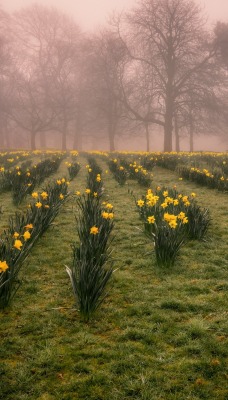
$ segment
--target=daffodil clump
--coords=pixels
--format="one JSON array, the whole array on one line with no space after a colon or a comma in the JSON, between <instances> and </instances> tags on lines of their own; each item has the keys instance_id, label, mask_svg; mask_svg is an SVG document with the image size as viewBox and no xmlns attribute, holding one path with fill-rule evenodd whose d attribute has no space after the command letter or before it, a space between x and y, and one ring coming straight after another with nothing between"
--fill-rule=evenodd
<instances>
[{"instance_id":1,"label":"daffodil clump","mask_svg":"<svg viewBox=\"0 0 228 400\"><path fill-rule=\"evenodd\" d=\"M138 163L135 161L131 163L128 166L129 177L132 179L135 179L141 186L148 187L150 186L152 181L153 176L150 171L149 173L147 170L141 163Z\"/></svg>"},{"instance_id":2,"label":"daffodil clump","mask_svg":"<svg viewBox=\"0 0 228 400\"><path fill-rule=\"evenodd\" d=\"M161 265L169 266L173 264L181 246L186 242L187 238L196 239L203 239L208 229L210 221L209 212L207 209L201 209L196 202L196 194L192 192L190 196L177 192L176 187L171 189L158 187L155 191L148 189L146 193L139 199L135 199L137 208L140 216L144 224L144 230L147 236L154 240L157 263Z\"/></svg>"},{"instance_id":3,"label":"daffodil clump","mask_svg":"<svg viewBox=\"0 0 228 400\"><path fill-rule=\"evenodd\" d=\"M113 271L112 266L109 262L111 252L110 247L110 236L114 226L114 218L113 205L108 202L101 202L101 197L96 195L91 189L87 188L82 195L78 190L76 201L78 209L78 213L76 217L79 242L73 245L73 260L71 268L65 267L70 277L77 305L82 318L87 321L91 317L93 313L102 302L106 294L106 286L111 277Z\"/></svg>"},{"instance_id":4,"label":"daffodil clump","mask_svg":"<svg viewBox=\"0 0 228 400\"><path fill-rule=\"evenodd\" d=\"M126 182L129 175L127 170L126 169L123 165L121 165L120 161L115 158L113 159L109 159L107 162L108 165L110 170L113 175L114 179L118 182L120 186L123 186Z\"/></svg>"},{"instance_id":5,"label":"daffodil clump","mask_svg":"<svg viewBox=\"0 0 228 400\"><path fill-rule=\"evenodd\" d=\"M79 162L75 161L73 162L67 162L65 163L67 167L69 175L69 179L70 181L74 179L78 174L80 170L81 167Z\"/></svg>"},{"instance_id":6,"label":"daffodil clump","mask_svg":"<svg viewBox=\"0 0 228 400\"><path fill-rule=\"evenodd\" d=\"M23 262L27 256L33 244L33 224L28 224L20 227L18 230L15 223L16 219L14 217L14 226L12 226L13 218L11 218L11 227L4 231L0 238L0 308L5 308L8 304L16 292L20 283L18 280L18 274Z\"/></svg>"},{"instance_id":7,"label":"daffodil clump","mask_svg":"<svg viewBox=\"0 0 228 400\"><path fill-rule=\"evenodd\" d=\"M103 191L103 185L102 176L101 178L102 171L98 164L97 163L95 158L91 156L88 159L89 164L86 167L88 172L87 179L87 187L92 193L96 193L99 198L102 195Z\"/></svg>"}]
</instances>

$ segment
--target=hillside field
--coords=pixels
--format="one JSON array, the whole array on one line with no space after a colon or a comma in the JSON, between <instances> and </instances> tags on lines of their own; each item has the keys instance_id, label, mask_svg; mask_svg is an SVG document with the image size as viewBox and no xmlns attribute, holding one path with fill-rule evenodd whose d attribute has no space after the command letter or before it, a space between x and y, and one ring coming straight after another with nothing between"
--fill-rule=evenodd
<instances>
[{"instance_id":1,"label":"hillside field","mask_svg":"<svg viewBox=\"0 0 228 400\"><path fill-rule=\"evenodd\" d=\"M157 266L153 242L143 232L143 226L135 202L149 189L139 185L136 180L129 179L121 186L114 178L107 165L106 156L95 153L94 157L100 168L104 191L101 199L112 204L114 212L114 227L112 232L111 255L114 271L107 287L107 296L88 322L84 322L80 315L65 266L72 265L72 243L78 243L76 217L79 213L76 192L85 193L87 186L88 164L87 153L76 156L81 167L78 174L68 185L69 194L51 225L37 241L22 265L18 277L21 283L10 304L0 311L0 399L9 400L126 400L130 399L145 400L228 400L227 379L227 319L228 232L227 227L228 201L226 192L202 186L192 181L180 178L176 172L161 167L155 164L151 172L153 176L150 187L153 191L159 186L168 190L176 186L177 192L190 196L193 192L200 207L209 209L211 221L205 240L188 240L181 249L174 265L169 268ZM0 196L0 233L8 227L9 216L20 210L24 213L32 195L28 194L18 206L13 203L11 191L1 191ZM70 153L65 155L58 170L33 189L40 194L47 183L61 179L69 180L67 166L72 161ZM40 161L40 153L31 156L32 163Z\"/></svg>"}]
</instances>

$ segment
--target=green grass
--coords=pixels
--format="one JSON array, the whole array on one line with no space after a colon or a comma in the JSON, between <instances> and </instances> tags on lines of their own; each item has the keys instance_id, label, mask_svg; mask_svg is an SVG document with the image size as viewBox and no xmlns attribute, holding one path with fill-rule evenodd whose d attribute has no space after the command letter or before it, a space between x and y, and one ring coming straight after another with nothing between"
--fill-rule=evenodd
<instances>
[{"instance_id":1,"label":"green grass","mask_svg":"<svg viewBox=\"0 0 228 400\"><path fill-rule=\"evenodd\" d=\"M207 242L190 242L181 249L180 256L172 269L167 271L156 267L153 245L142 233L143 227L136 210L133 197L127 191L132 189L137 197L145 192L134 181L128 181L124 187L120 187L110 174L103 173L105 188L105 197L114 205L115 219L113 254L115 272L109 290L109 295L92 320L86 324L80 321L79 313L75 308L72 290L64 265L71 263L71 243L76 240L75 218L76 208L73 195L61 210L53 225L37 243L22 269L23 282L10 308L0 313L0 391L3 399L26 400L123 400L127 399L160 400L224 400L228 399L226 366L227 352L227 296L228 237L226 221L228 208L227 195L187 182L179 181L174 173L155 167L153 187L159 185L176 186L185 194L196 192L199 204L210 209L212 221ZM72 192L86 189L86 159L81 158L82 169L70 185ZM10 195L3 194L0 202L9 213L11 205ZM56 176L66 176L66 166L62 163L61 171ZM107 169L104 161L97 159L103 170Z\"/></svg>"}]
</instances>

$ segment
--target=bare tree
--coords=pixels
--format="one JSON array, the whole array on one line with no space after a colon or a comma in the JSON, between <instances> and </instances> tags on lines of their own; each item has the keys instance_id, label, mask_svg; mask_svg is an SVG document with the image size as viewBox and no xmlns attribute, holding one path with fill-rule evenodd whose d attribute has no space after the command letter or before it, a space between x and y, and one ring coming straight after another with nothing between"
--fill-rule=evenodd
<instances>
[{"instance_id":1,"label":"bare tree","mask_svg":"<svg viewBox=\"0 0 228 400\"><path fill-rule=\"evenodd\" d=\"M108 139L110 152L111 151L115 150L115 139L121 128L122 121L125 116L125 111L121 99L121 94L119 76L121 64L125 55L125 49L117 36L110 31L104 30L92 38L91 44L93 49L89 59L90 79L91 84L90 88L93 101L91 105L95 111L94 117L96 121L96 125L105 132L104 136Z\"/></svg>"},{"instance_id":2,"label":"bare tree","mask_svg":"<svg viewBox=\"0 0 228 400\"><path fill-rule=\"evenodd\" d=\"M206 43L207 36L204 28L205 22L200 9L193 0L142 0L137 8L120 19L120 21L117 25L119 35L127 49L129 56L133 59L138 61L151 70L153 82L156 89L157 102L154 104L160 104L162 108L160 115L156 115L156 108L151 118L151 122L156 123L159 119L159 124L164 125L164 151L172 151L172 135L175 106L182 98L188 87L190 82L197 78L198 74L206 68L211 61L214 54L214 48Z\"/></svg>"},{"instance_id":3,"label":"bare tree","mask_svg":"<svg viewBox=\"0 0 228 400\"><path fill-rule=\"evenodd\" d=\"M30 122L31 129L32 147L35 147L35 135L39 132L56 131L60 132L62 140L62 149L65 150L67 146L67 135L70 121L73 121L75 101L74 100L75 58L80 40L80 30L71 19L54 9L34 5L15 14L14 20L15 26L16 41L19 52L17 52L18 66L21 79L15 81L16 90L18 94L17 99L21 103L21 107L26 110L28 115L27 122ZM19 124L18 114L12 116ZM22 88L21 83L22 79L27 83ZM24 123L22 117L20 121L21 127ZM19 104L16 105L17 111L20 107Z\"/></svg>"},{"instance_id":4,"label":"bare tree","mask_svg":"<svg viewBox=\"0 0 228 400\"><path fill-rule=\"evenodd\" d=\"M0 8L0 131L1 147L7 148L10 146L8 126L9 126L8 115L11 106L11 102L12 96L10 85L10 76L13 69L13 63L12 40L12 33L11 20L10 15L5 12Z\"/></svg>"},{"instance_id":5,"label":"bare tree","mask_svg":"<svg viewBox=\"0 0 228 400\"><path fill-rule=\"evenodd\" d=\"M221 67L224 71L224 82L223 89L220 93L220 107L222 119L221 127L223 132L225 133L226 141L227 143L227 134L228 112L228 23L221 22L217 22L217 24L214 30L215 36L215 43L217 51L216 56L216 61Z\"/></svg>"}]
</instances>

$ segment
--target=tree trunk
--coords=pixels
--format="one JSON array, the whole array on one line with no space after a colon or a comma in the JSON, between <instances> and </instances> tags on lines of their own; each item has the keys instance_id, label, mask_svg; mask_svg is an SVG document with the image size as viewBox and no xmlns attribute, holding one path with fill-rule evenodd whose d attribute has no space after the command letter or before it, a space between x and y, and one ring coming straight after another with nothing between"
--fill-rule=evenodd
<instances>
[{"instance_id":1,"label":"tree trunk","mask_svg":"<svg viewBox=\"0 0 228 400\"><path fill-rule=\"evenodd\" d=\"M36 133L35 131L31 131L30 134L31 142L30 140L31 146L31 150L33 150L31 151L36 150L36 139L35 141L36 137Z\"/></svg>"},{"instance_id":2,"label":"tree trunk","mask_svg":"<svg viewBox=\"0 0 228 400\"><path fill-rule=\"evenodd\" d=\"M109 123L108 130L109 146L109 150L110 152L115 151L115 126L112 122L111 120Z\"/></svg>"},{"instance_id":3,"label":"tree trunk","mask_svg":"<svg viewBox=\"0 0 228 400\"><path fill-rule=\"evenodd\" d=\"M166 92L165 103L166 111L165 109L164 140L164 152L172 152L172 134L173 126L172 126L174 110L174 91L173 93L174 87L175 65L174 51L172 38L173 37L169 36L167 46L168 46L167 61L167 75Z\"/></svg>"},{"instance_id":4,"label":"tree trunk","mask_svg":"<svg viewBox=\"0 0 228 400\"><path fill-rule=\"evenodd\" d=\"M65 129L62 133L62 138L61 149L62 151L66 151L67 148L66 143L67 133L66 135L66 131Z\"/></svg>"},{"instance_id":5,"label":"tree trunk","mask_svg":"<svg viewBox=\"0 0 228 400\"><path fill-rule=\"evenodd\" d=\"M149 152L150 150L150 138L149 131L149 127L148 123L145 123L146 139L146 151Z\"/></svg>"},{"instance_id":6,"label":"tree trunk","mask_svg":"<svg viewBox=\"0 0 228 400\"><path fill-rule=\"evenodd\" d=\"M173 103L171 93L170 95L169 90L167 94L166 105L165 119L164 128L164 152L171 152L172 150L172 132L173 126L172 128L173 114Z\"/></svg>"},{"instance_id":7,"label":"tree trunk","mask_svg":"<svg viewBox=\"0 0 228 400\"><path fill-rule=\"evenodd\" d=\"M114 136L113 132L109 134L109 148L110 152L116 151L115 150L115 145Z\"/></svg>"},{"instance_id":8,"label":"tree trunk","mask_svg":"<svg viewBox=\"0 0 228 400\"><path fill-rule=\"evenodd\" d=\"M192 127L190 127L190 152L193 152L194 150L194 137L193 139L194 133Z\"/></svg>"},{"instance_id":9,"label":"tree trunk","mask_svg":"<svg viewBox=\"0 0 228 400\"><path fill-rule=\"evenodd\" d=\"M6 123L5 132L4 130L5 138L5 143L6 149L10 149L10 135L7 124Z\"/></svg>"},{"instance_id":10,"label":"tree trunk","mask_svg":"<svg viewBox=\"0 0 228 400\"><path fill-rule=\"evenodd\" d=\"M47 145L46 147L46 132L40 132L40 145L41 149L46 149Z\"/></svg>"},{"instance_id":11,"label":"tree trunk","mask_svg":"<svg viewBox=\"0 0 228 400\"><path fill-rule=\"evenodd\" d=\"M193 152L194 150L194 128L192 115L190 113L190 128L189 132L190 146L190 152Z\"/></svg>"},{"instance_id":12,"label":"tree trunk","mask_svg":"<svg viewBox=\"0 0 228 400\"><path fill-rule=\"evenodd\" d=\"M164 134L164 152L171 152L172 150L172 116L170 115L166 116L165 117Z\"/></svg>"},{"instance_id":13,"label":"tree trunk","mask_svg":"<svg viewBox=\"0 0 228 400\"><path fill-rule=\"evenodd\" d=\"M82 127L81 122L79 114L76 119L75 128L75 130L73 140L73 149L80 151L82 150Z\"/></svg>"},{"instance_id":14,"label":"tree trunk","mask_svg":"<svg viewBox=\"0 0 228 400\"><path fill-rule=\"evenodd\" d=\"M174 118L175 134L175 142L176 152L180 152L180 142L179 131L178 120L176 116Z\"/></svg>"},{"instance_id":15,"label":"tree trunk","mask_svg":"<svg viewBox=\"0 0 228 400\"><path fill-rule=\"evenodd\" d=\"M82 137L81 132L77 131L75 131L75 134L73 140L73 149L78 151L82 151Z\"/></svg>"},{"instance_id":16,"label":"tree trunk","mask_svg":"<svg viewBox=\"0 0 228 400\"><path fill-rule=\"evenodd\" d=\"M68 124L66 114L66 110L63 110L63 123L62 138L61 149L62 151L66 151L67 149L67 126Z\"/></svg>"}]
</instances>

